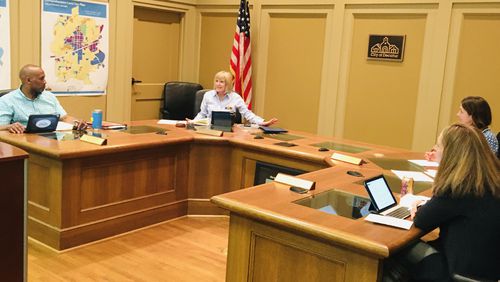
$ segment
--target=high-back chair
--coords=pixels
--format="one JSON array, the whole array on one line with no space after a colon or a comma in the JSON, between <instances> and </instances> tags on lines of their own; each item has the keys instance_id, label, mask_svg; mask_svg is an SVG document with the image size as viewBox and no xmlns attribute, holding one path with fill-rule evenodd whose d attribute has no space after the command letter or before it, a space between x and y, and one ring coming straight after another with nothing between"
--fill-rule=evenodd
<instances>
[{"instance_id":1,"label":"high-back chair","mask_svg":"<svg viewBox=\"0 0 500 282\"><path fill-rule=\"evenodd\" d=\"M0 90L0 97L14 90L12 89L2 89L4 90Z\"/></svg>"},{"instance_id":2,"label":"high-back chair","mask_svg":"<svg viewBox=\"0 0 500 282\"><path fill-rule=\"evenodd\" d=\"M202 85L197 83L185 82L181 82L175 81L166 83L164 87L163 97L164 99L162 108L160 110L160 114L162 119L183 120L187 118L192 119L194 118L193 106L195 97L195 93L199 90L203 89Z\"/></svg>"},{"instance_id":3,"label":"high-back chair","mask_svg":"<svg viewBox=\"0 0 500 282\"><path fill-rule=\"evenodd\" d=\"M497 136L498 143L500 146L500 132L498 132L496 138ZM500 147L497 152L497 156L500 160Z\"/></svg>"},{"instance_id":4,"label":"high-back chair","mask_svg":"<svg viewBox=\"0 0 500 282\"><path fill-rule=\"evenodd\" d=\"M201 109L201 104L204 96L206 92L210 91L210 89L201 89L203 90L199 90L195 93L194 106L193 111L195 117L200 111Z\"/></svg>"}]
</instances>

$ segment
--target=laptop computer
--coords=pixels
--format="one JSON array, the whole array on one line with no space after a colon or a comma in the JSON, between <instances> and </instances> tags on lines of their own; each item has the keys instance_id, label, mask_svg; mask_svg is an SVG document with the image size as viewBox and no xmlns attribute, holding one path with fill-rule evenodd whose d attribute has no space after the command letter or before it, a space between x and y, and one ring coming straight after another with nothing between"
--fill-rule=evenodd
<instances>
[{"instance_id":1,"label":"laptop computer","mask_svg":"<svg viewBox=\"0 0 500 282\"><path fill-rule=\"evenodd\" d=\"M386 216L390 216L398 218L403 219L410 216L410 211L409 207L398 205L397 201L389 187L387 182L383 175L380 175L364 181L364 185L368 193L372 203L373 207L377 213Z\"/></svg>"},{"instance_id":2,"label":"laptop computer","mask_svg":"<svg viewBox=\"0 0 500 282\"><path fill-rule=\"evenodd\" d=\"M232 121L231 112L227 111L212 111L211 122L211 129L226 132L232 132Z\"/></svg>"},{"instance_id":3,"label":"laptop computer","mask_svg":"<svg viewBox=\"0 0 500 282\"><path fill-rule=\"evenodd\" d=\"M56 130L59 119L59 115L55 114L36 114L34 115L30 115L28 121L25 131L25 133L38 133L51 132Z\"/></svg>"}]
</instances>

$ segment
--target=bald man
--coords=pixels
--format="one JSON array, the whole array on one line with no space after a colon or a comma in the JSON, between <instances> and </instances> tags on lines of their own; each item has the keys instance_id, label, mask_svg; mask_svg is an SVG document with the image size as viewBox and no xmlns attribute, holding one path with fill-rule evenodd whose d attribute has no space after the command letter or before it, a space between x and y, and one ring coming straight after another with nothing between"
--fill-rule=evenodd
<instances>
[{"instance_id":1,"label":"bald man","mask_svg":"<svg viewBox=\"0 0 500 282\"><path fill-rule=\"evenodd\" d=\"M58 114L62 122L74 123L77 129L85 129L85 122L74 118L68 115L62 107L54 94L45 90L46 83L45 78L45 74L42 68L38 66L29 64L22 67L19 73L19 77L22 83L19 88L1 97L0 98L0 130L7 130L12 133L20 134L24 132L29 116L33 114Z\"/></svg>"}]
</instances>

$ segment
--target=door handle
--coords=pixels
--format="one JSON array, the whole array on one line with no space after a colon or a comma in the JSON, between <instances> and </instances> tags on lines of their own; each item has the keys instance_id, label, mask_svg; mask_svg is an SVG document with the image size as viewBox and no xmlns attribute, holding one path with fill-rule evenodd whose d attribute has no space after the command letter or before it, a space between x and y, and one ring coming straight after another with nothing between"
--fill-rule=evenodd
<instances>
[{"instance_id":1,"label":"door handle","mask_svg":"<svg viewBox=\"0 0 500 282\"><path fill-rule=\"evenodd\" d=\"M142 83L142 81L140 80L135 80L132 76L131 83L133 85L137 83Z\"/></svg>"}]
</instances>

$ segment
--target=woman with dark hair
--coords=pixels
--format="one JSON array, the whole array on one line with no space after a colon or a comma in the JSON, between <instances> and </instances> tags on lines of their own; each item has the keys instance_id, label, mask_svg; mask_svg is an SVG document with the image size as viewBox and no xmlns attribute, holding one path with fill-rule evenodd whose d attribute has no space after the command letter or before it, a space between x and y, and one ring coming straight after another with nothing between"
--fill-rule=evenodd
<instances>
[{"instance_id":1,"label":"woman with dark hair","mask_svg":"<svg viewBox=\"0 0 500 282\"><path fill-rule=\"evenodd\" d=\"M500 210L500 161L491 153L488 145L482 133L477 128L461 124L455 124L443 130L439 137L436 148L436 158L440 164L433 186L433 197L417 210L418 201L414 203L412 211L415 226L425 231L430 231L436 228L440 227L440 236L435 247L444 257L449 274L456 274L485 279L500 280Z\"/></svg>"},{"instance_id":2,"label":"woman with dark hair","mask_svg":"<svg viewBox=\"0 0 500 282\"><path fill-rule=\"evenodd\" d=\"M481 130L485 137L491 150L496 155L498 154L499 146L498 141L495 135L489 127L491 123L492 119L492 115L490 107L488 103L484 98L477 96L469 96L462 99L460 107L457 115L459 122L466 125L473 126ZM435 160L435 147L429 152L424 153L427 160Z\"/></svg>"},{"instance_id":3,"label":"woman with dark hair","mask_svg":"<svg viewBox=\"0 0 500 282\"><path fill-rule=\"evenodd\" d=\"M498 152L499 146L498 141L494 133L490 130L489 126L492 120L492 116L490 106L484 98L477 96L471 96L464 98L461 102L460 110L457 114L460 122L464 124L471 125L481 130L485 137L491 150L496 154Z\"/></svg>"}]
</instances>

